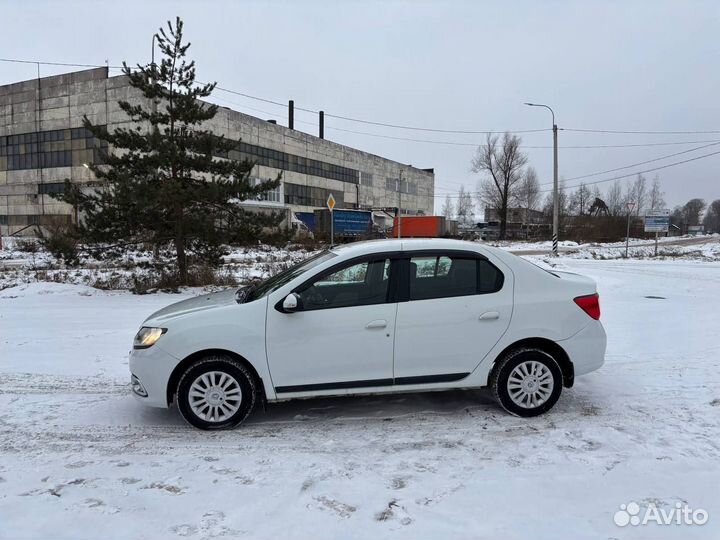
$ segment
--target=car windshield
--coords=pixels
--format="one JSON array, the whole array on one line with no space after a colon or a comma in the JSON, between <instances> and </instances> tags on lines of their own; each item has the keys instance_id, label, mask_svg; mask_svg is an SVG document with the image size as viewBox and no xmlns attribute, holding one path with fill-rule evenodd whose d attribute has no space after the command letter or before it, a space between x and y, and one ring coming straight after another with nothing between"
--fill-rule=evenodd
<instances>
[{"instance_id":1,"label":"car windshield","mask_svg":"<svg viewBox=\"0 0 720 540\"><path fill-rule=\"evenodd\" d=\"M255 285L249 287L238 291L238 303L245 303L253 301L263 297L278 289L305 272L315 267L336 256L335 254L330 251L326 250L308 258L301 262Z\"/></svg>"}]
</instances>

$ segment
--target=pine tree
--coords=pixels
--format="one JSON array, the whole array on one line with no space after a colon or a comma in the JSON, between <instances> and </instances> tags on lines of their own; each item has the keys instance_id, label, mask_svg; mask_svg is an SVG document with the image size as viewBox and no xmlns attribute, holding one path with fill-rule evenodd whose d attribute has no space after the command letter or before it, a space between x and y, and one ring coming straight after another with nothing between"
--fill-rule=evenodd
<instances>
[{"instance_id":1,"label":"pine tree","mask_svg":"<svg viewBox=\"0 0 720 540\"><path fill-rule=\"evenodd\" d=\"M93 125L86 117L82 124L99 139L110 144L111 151L104 153L104 163L88 165L100 182L101 188L89 191L67 181L62 199L73 205L82 217L74 232L83 242L99 244L150 244L156 246L171 245L174 249L179 283L187 283L192 256L200 262L218 262L223 244L247 241L260 234L263 228L278 225L281 215L243 211L238 202L256 197L279 186L279 178L256 185L250 179L253 162L225 159L238 144L202 127L217 114L218 107L200 100L211 95L216 83L198 84L195 79L195 62L184 60L191 43L183 43L183 21L178 17L174 25L169 21L167 31L162 27L156 37L163 56L161 62L131 69L124 63L123 71L132 87L141 91L146 100L140 105L120 100L118 105L127 115L132 127L119 127L111 131L102 125Z\"/></svg>"}]
</instances>

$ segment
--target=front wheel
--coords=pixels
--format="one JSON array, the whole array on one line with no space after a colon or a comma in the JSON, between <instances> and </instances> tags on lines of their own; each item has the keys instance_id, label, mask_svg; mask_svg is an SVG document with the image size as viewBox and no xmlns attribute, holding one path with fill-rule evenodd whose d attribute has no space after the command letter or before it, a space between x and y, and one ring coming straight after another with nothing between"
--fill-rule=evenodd
<instances>
[{"instance_id":1,"label":"front wheel","mask_svg":"<svg viewBox=\"0 0 720 540\"><path fill-rule=\"evenodd\" d=\"M209 430L232 428L242 422L251 412L255 404L257 392L255 381L247 368L233 358L222 356L211 356L198 361L189 367L179 380L177 391L177 401L180 412L184 419L192 425L200 429Z\"/></svg>"},{"instance_id":2,"label":"front wheel","mask_svg":"<svg viewBox=\"0 0 720 540\"><path fill-rule=\"evenodd\" d=\"M552 408L559 399L562 388L562 373L556 361L551 355L540 349L530 348L523 348L512 351L500 360L491 378L492 391L496 400L504 409L512 414L523 417L530 417L540 415Z\"/></svg>"}]
</instances>

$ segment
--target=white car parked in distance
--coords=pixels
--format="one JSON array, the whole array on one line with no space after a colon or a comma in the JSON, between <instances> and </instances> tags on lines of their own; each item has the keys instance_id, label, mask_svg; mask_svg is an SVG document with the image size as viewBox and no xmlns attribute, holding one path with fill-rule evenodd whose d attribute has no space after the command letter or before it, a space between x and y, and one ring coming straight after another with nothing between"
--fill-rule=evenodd
<instances>
[{"instance_id":1,"label":"white car parked in distance","mask_svg":"<svg viewBox=\"0 0 720 540\"><path fill-rule=\"evenodd\" d=\"M572 387L575 377L597 369L603 364L606 345L595 282L577 274L545 270L505 251L471 242L435 239L361 241L322 252L254 286L204 295L176 303L149 316L136 336L130 360L133 393L145 404L165 408L175 402L186 421L201 429L229 428L243 422L259 400L273 401L321 396L488 387L503 409L518 416L535 416L548 410L558 401L563 387Z\"/></svg>"}]
</instances>

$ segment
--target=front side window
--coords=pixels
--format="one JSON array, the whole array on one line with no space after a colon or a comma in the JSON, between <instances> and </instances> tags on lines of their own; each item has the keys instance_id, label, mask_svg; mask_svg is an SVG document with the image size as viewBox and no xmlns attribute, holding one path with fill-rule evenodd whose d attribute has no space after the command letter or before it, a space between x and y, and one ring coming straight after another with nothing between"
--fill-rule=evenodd
<instances>
[{"instance_id":1,"label":"front side window","mask_svg":"<svg viewBox=\"0 0 720 540\"><path fill-rule=\"evenodd\" d=\"M322 276L296 292L300 298L303 311L322 309L350 307L385 303L388 299L390 275L390 259L385 259L351 263Z\"/></svg>"},{"instance_id":2,"label":"front side window","mask_svg":"<svg viewBox=\"0 0 720 540\"><path fill-rule=\"evenodd\" d=\"M410 258L409 293L409 300L421 300L492 293L498 291L502 287L503 277L501 272L487 260L478 258L447 255L439 256L422 256Z\"/></svg>"},{"instance_id":3,"label":"front side window","mask_svg":"<svg viewBox=\"0 0 720 540\"><path fill-rule=\"evenodd\" d=\"M263 297L280 288L309 270L337 256L330 251L323 251L281 272L254 286L244 289L245 293L242 302L250 302Z\"/></svg>"}]
</instances>

